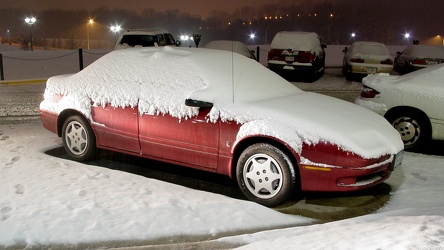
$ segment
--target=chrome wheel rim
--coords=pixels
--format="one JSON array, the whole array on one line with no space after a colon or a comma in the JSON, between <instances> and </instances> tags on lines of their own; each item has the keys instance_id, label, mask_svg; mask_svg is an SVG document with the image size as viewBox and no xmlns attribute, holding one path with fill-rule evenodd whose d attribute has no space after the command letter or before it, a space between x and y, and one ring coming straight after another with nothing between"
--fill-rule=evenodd
<instances>
[{"instance_id":1,"label":"chrome wheel rim","mask_svg":"<svg viewBox=\"0 0 444 250\"><path fill-rule=\"evenodd\" d=\"M401 117L397 119L392 123L392 124L394 128L398 131L405 146L408 146L413 144L417 142L420 137L421 133L421 129L417 121L416 120L409 117Z\"/></svg>"},{"instance_id":2,"label":"chrome wheel rim","mask_svg":"<svg viewBox=\"0 0 444 250\"><path fill-rule=\"evenodd\" d=\"M279 193L282 188L283 182L283 178L282 167L273 158L268 155L264 154L255 154L248 159L245 164L243 168L243 177L246 186L250 192L254 195L259 198L266 199L271 198L275 196Z\"/></svg>"},{"instance_id":3,"label":"chrome wheel rim","mask_svg":"<svg viewBox=\"0 0 444 250\"><path fill-rule=\"evenodd\" d=\"M65 131L65 141L68 148L74 155L81 155L87 150L88 142L88 136L86 131L83 125L77 121L73 121L68 124Z\"/></svg>"}]
</instances>

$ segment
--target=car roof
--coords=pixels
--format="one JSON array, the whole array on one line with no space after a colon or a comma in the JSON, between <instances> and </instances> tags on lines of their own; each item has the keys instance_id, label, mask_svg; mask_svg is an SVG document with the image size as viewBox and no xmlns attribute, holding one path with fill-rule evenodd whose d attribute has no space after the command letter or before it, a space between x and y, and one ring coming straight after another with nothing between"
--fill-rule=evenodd
<instances>
[{"instance_id":1,"label":"car roof","mask_svg":"<svg viewBox=\"0 0 444 250\"><path fill-rule=\"evenodd\" d=\"M162 29L156 28L145 28L141 29L129 29L125 31L122 35L131 34L149 34L153 35L158 34L168 33L168 31Z\"/></svg>"},{"instance_id":2,"label":"car roof","mask_svg":"<svg viewBox=\"0 0 444 250\"><path fill-rule=\"evenodd\" d=\"M409 45L404 51L413 56L422 57L440 58L444 58L444 47L442 46L421 45L420 45Z\"/></svg>"}]
</instances>

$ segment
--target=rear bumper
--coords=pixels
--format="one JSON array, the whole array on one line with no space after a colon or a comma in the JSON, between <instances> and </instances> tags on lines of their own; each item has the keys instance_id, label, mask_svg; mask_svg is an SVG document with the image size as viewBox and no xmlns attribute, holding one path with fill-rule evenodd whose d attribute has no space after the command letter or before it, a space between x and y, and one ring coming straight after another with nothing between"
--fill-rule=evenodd
<instances>
[{"instance_id":1,"label":"rear bumper","mask_svg":"<svg viewBox=\"0 0 444 250\"><path fill-rule=\"evenodd\" d=\"M58 130L57 121L58 115L53 113L48 112L43 110L40 110L40 116L43 126L43 127L56 134L58 134Z\"/></svg>"},{"instance_id":2,"label":"rear bumper","mask_svg":"<svg viewBox=\"0 0 444 250\"><path fill-rule=\"evenodd\" d=\"M349 66L350 69L350 73L355 74L362 74L369 75L367 74L386 73L391 74L393 70L393 66L392 65L374 64L359 64L353 63Z\"/></svg>"},{"instance_id":3,"label":"rear bumper","mask_svg":"<svg viewBox=\"0 0 444 250\"><path fill-rule=\"evenodd\" d=\"M282 71L286 70L291 71L305 71L314 70L315 68L312 63L297 63L299 62L288 63L284 62L286 61L269 60L268 63L269 70L270 69L274 71Z\"/></svg>"}]
</instances>

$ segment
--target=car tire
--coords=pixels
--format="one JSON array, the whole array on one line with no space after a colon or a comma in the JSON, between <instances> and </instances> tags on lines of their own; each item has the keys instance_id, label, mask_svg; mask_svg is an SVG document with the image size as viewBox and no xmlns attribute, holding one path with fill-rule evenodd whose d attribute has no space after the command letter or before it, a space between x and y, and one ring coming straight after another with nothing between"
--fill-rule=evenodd
<instances>
[{"instance_id":1,"label":"car tire","mask_svg":"<svg viewBox=\"0 0 444 250\"><path fill-rule=\"evenodd\" d=\"M296 190L296 173L290 158L280 149L272 145L265 143L259 143L252 145L243 151L239 158L236 170L236 175L239 187L245 196L250 200L269 207L277 206L288 200L291 194L295 194Z\"/></svg>"},{"instance_id":2,"label":"car tire","mask_svg":"<svg viewBox=\"0 0 444 250\"><path fill-rule=\"evenodd\" d=\"M427 142L431 140L431 127L430 122L426 116L415 110L398 110L400 111L391 112L385 117L390 123L399 133L404 144L406 150L416 151L422 148Z\"/></svg>"},{"instance_id":3,"label":"car tire","mask_svg":"<svg viewBox=\"0 0 444 250\"><path fill-rule=\"evenodd\" d=\"M74 160L82 162L92 160L97 153L95 136L92 129L89 124L84 117L79 115L71 116L65 120L62 131L62 137L63 145L68 155Z\"/></svg>"}]
</instances>

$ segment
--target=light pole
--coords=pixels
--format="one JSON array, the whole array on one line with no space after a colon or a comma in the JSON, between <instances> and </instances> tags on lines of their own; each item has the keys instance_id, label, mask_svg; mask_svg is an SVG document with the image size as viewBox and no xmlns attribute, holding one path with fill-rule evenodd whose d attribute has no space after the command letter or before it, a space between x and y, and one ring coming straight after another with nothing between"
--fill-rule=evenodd
<instances>
[{"instance_id":1,"label":"light pole","mask_svg":"<svg viewBox=\"0 0 444 250\"><path fill-rule=\"evenodd\" d=\"M90 49L89 34L89 25L92 25L94 21L91 19L90 19L87 24L87 47L88 51Z\"/></svg>"},{"instance_id":2,"label":"light pole","mask_svg":"<svg viewBox=\"0 0 444 250\"><path fill-rule=\"evenodd\" d=\"M25 22L30 26L30 39L31 51L33 51L33 45L32 30L32 25L36 22L36 18L34 17L30 17L32 18L25 18Z\"/></svg>"}]
</instances>

